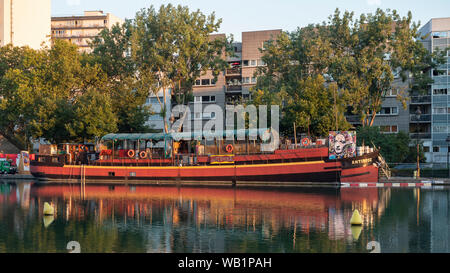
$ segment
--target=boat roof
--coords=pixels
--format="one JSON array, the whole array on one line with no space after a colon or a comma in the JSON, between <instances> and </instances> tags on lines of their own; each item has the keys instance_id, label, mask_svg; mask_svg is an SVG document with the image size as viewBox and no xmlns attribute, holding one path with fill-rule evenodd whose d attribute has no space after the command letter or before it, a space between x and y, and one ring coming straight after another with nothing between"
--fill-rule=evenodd
<instances>
[{"instance_id":1,"label":"boat roof","mask_svg":"<svg viewBox=\"0 0 450 273\"><path fill-rule=\"evenodd\" d=\"M160 133L147 133L145 134L109 134L101 138L103 139L100 139L104 141L113 140L163 140L167 138L168 134Z\"/></svg>"},{"instance_id":2,"label":"boat roof","mask_svg":"<svg viewBox=\"0 0 450 273\"><path fill-rule=\"evenodd\" d=\"M264 129L250 129L230 130L210 132L195 131L193 132L167 133L169 134L161 133L132 134L109 134L100 139L104 141L113 140L158 140L171 139L178 140L183 139L200 140L203 138L223 138L232 135L236 136L240 135L244 135L247 137L250 135L262 135L270 129L262 128Z\"/></svg>"}]
</instances>

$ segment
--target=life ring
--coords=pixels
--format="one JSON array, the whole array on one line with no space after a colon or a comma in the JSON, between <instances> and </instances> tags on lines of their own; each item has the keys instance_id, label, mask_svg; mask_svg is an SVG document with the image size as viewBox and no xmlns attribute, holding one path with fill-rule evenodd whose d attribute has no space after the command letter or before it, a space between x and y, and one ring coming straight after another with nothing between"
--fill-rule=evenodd
<instances>
[{"instance_id":1,"label":"life ring","mask_svg":"<svg viewBox=\"0 0 450 273\"><path fill-rule=\"evenodd\" d=\"M135 151L133 150L129 150L127 153L128 157L132 158L133 157L135 156Z\"/></svg>"},{"instance_id":2,"label":"life ring","mask_svg":"<svg viewBox=\"0 0 450 273\"><path fill-rule=\"evenodd\" d=\"M147 158L147 153L145 151L141 151L139 155L141 156L139 157L143 159Z\"/></svg>"},{"instance_id":3,"label":"life ring","mask_svg":"<svg viewBox=\"0 0 450 273\"><path fill-rule=\"evenodd\" d=\"M87 149L88 148L84 145L80 144L78 147L78 151L81 152L84 150L85 152Z\"/></svg>"},{"instance_id":4,"label":"life ring","mask_svg":"<svg viewBox=\"0 0 450 273\"><path fill-rule=\"evenodd\" d=\"M305 138L301 140L303 141L301 142L304 147L305 145L305 147L310 145L310 139L309 138Z\"/></svg>"},{"instance_id":5,"label":"life ring","mask_svg":"<svg viewBox=\"0 0 450 273\"><path fill-rule=\"evenodd\" d=\"M233 145L230 144L226 146L226 150L228 153L232 153L234 149Z\"/></svg>"}]
</instances>

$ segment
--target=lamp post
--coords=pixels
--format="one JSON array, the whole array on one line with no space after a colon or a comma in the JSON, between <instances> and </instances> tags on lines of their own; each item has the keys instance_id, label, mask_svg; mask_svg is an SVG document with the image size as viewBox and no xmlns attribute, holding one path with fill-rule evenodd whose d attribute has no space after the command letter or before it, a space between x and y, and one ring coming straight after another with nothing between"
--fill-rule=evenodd
<instances>
[{"instance_id":1,"label":"lamp post","mask_svg":"<svg viewBox=\"0 0 450 273\"><path fill-rule=\"evenodd\" d=\"M449 163L450 147L450 135L448 135L447 139L446 139L448 151L447 152L447 164L448 178L450 178L450 172Z\"/></svg>"},{"instance_id":2,"label":"lamp post","mask_svg":"<svg viewBox=\"0 0 450 273\"><path fill-rule=\"evenodd\" d=\"M422 113L420 109L420 107L418 107L415 113L416 119L418 123L417 128L417 174L416 178L419 179L420 179L420 156L419 139L419 126L420 118Z\"/></svg>"}]
</instances>

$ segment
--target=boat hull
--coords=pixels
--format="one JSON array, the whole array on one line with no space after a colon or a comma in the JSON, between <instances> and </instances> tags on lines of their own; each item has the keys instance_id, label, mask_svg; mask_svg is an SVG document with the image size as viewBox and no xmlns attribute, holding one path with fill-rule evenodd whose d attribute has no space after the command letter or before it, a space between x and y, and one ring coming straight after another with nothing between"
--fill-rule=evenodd
<instances>
[{"instance_id":1,"label":"boat hull","mask_svg":"<svg viewBox=\"0 0 450 273\"><path fill-rule=\"evenodd\" d=\"M231 182L235 183L244 182L293 182L316 183L329 183L334 184L342 182L378 182L378 167L374 164L366 164L362 165L354 164L347 165L340 161L313 161L267 164L197 166L163 167L109 166L88 166L31 164L31 172L35 177L48 180L78 180L83 177L87 182L104 181L174 181L223 182Z\"/></svg>"}]
</instances>

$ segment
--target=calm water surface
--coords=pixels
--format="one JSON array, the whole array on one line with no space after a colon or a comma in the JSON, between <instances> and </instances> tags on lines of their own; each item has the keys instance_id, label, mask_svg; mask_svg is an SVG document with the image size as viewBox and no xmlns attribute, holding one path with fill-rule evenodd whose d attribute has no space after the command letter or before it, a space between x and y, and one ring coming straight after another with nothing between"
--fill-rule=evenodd
<instances>
[{"instance_id":1,"label":"calm water surface","mask_svg":"<svg viewBox=\"0 0 450 273\"><path fill-rule=\"evenodd\" d=\"M149 186L87 186L83 193L78 185L54 185L40 186L30 183L0 184L0 252L14 253L19 252L67 252L67 243L74 240L80 243L82 252L127 252L228 253L253 252L272 253L300 253L369 252L366 248L370 241L379 241L382 252L450 252L450 188L430 189L376 188L362 189L304 188L276 190L272 189L249 189ZM352 228L349 224L353 209L360 209L364 222L362 228ZM56 213L54 217L43 217L43 202L50 202L55 205Z\"/></svg>"}]
</instances>

